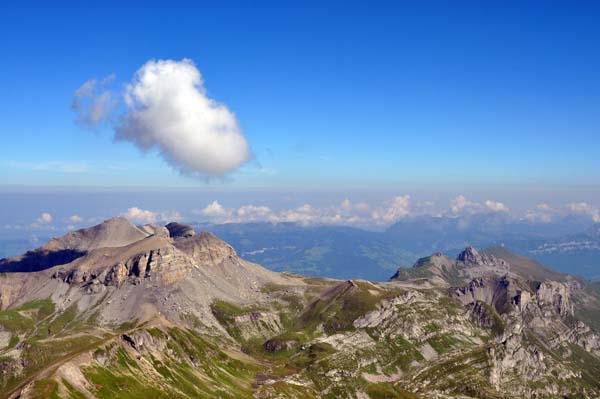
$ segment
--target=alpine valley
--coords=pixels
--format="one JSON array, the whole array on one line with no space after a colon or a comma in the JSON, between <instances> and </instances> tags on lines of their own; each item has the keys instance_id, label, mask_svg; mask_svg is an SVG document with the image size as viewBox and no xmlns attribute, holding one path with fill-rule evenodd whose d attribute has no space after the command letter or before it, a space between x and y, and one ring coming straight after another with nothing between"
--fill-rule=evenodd
<instances>
[{"instance_id":1,"label":"alpine valley","mask_svg":"<svg viewBox=\"0 0 600 399\"><path fill-rule=\"evenodd\" d=\"M93 227L71 232L25 254L0 260L0 397L5 398L373 398L600 398L600 282L561 273L500 246L479 251L469 246L454 259L439 252L418 260L412 268L401 268L386 282L375 283L364 280L336 280L268 270L239 257L233 247L209 232L198 232L183 224L135 226L123 218L113 218Z\"/></svg>"}]
</instances>

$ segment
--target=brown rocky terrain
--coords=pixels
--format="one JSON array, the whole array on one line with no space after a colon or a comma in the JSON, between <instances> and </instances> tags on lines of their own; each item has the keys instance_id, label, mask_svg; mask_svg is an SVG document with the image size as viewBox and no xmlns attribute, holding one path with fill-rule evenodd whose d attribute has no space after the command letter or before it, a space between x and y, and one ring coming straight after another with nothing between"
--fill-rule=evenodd
<instances>
[{"instance_id":1,"label":"brown rocky terrain","mask_svg":"<svg viewBox=\"0 0 600 399\"><path fill-rule=\"evenodd\" d=\"M499 248L481 251L468 247L454 260L440 253L419 260L412 269L399 269L388 283L375 283L359 280L340 281L273 272L241 259L231 246L207 231L198 233L184 224L134 226L120 217L91 228L72 232L22 256L0 261L4 273L0 277L0 396L18 398L217 398L565 398L594 398L600 396L600 340L597 329L600 300L597 284L560 273Z\"/></svg>"}]
</instances>

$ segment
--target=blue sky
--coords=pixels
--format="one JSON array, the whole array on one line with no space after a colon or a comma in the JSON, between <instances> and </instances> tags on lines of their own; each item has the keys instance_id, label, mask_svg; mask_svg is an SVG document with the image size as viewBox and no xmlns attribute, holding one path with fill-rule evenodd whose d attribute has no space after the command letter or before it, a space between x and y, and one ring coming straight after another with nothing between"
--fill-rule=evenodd
<instances>
[{"instance_id":1,"label":"blue sky","mask_svg":"<svg viewBox=\"0 0 600 399\"><path fill-rule=\"evenodd\" d=\"M548 197L561 192L588 202L598 201L600 131L600 2L557 2L533 1L497 2L233 2L129 3L103 1L92 5L79 2L55 4L20 2L0 5L0 88L0 131L3 153L0 163L0 184L4 189L54 186L74 189L98 187L213 190L338 190L341 199L352 190L387 190L392 195L402 195L411 190L447 190L447 197L488 187L493 196L528 197L521 188L539 187ZM203 76L208 96L226 105L233 112L253 154L251 160L222 179L203 180L179 174L154 150L144 154L129 141L114 142L111 126L103 125L91 131L77 125L71 105L75 90L90 79L116 75L112 88L121 94L137 70L151 59L178 60L191 59ZM535 197L532 202L551 199Z\"/></svg>"}]
</instances>

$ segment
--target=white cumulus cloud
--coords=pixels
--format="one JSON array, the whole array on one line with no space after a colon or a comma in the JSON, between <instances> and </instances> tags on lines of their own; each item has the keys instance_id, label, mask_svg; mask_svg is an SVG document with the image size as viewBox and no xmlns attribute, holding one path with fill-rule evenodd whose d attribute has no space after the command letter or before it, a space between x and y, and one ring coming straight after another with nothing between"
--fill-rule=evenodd
<instances>
[{"instance_id":1,"label":"white cumulus cloud","mask_svg":"<svg viewBox=\"0 0 600 399\"><path fill-rule=\"evenodd\" d=\"M208 96L201 73L191 60L150 60L138 69L122 95L105 88L114 78L114 74L100 81L92 78L75 91L72 104L77 124L93 128L108 121L115 131L114 140L130 142L143 152L155 151L172 167L183 174L201 178L222 177L237 169L252 158L250 148L234 114L227 107ZM119 116L115 115L118 108L123 110Z\"/></svg>"},{"instance_id":2,"label":"white cumulus cloud","mask_svg":"<svg viewBox=\"0 0 600 399\"><path fill-rule=\"evenodd\" d=\"M69 221L71 221L73 223L81 223L84 219L78 215L73 215L69 217Z\"/></svg>"},{"instance_id":3,"label":"white cumulus cloud","mask_svg":"<svg viewBox=\"0 0 600 399\"><path fill-rule=\"evenodd\" d=\"M397 196L390 200L384 203L382 207L377 210L372 212L372 218L376 221L380 221L386 223L392 223L406 217L410 214L410 195L405 195L403 196Z\"/></svg>"},{"instance_id":4,"label":"white cumulus cloud","mask_svg":"<svg viewBox=\"0 0 600 399\"><path fill-rule=\"evenodd\" d=\"M236 208L227 208L216 200L203 208L194 212L199 215L204 216L208 221L216 223L235 223L258 222L269 222L273 223L288 222L297 223L302 225L329 224L354 225L368 221L368 204L361 202L353 204L348 200L337 206L318 208L308 203L292 208L275 210L268 206L262 205L247 204Z\"/></svg>"},{"instance_id":5,"label":"white cumulus cloud","mask_svg":"<svg viewBox=\"0 0 600 399\"><path fill-rule=\"evenodd\" d=\"M269 218L272 213L271 207L266 206L244 205L237 209L236 213L237 217L241 219L249 222L265 220Z\"/></svg>"},{"instance_id":6,"label":"white cumulus cloud","mask_svg":"<svg viewBox=\"0 0 600 399\"><path fill-rule=\"evenodd\" d=\"M595 223L600 223L600 209L593 205L586 202L578 202L574 203L570 203L566 206L569 211L573 213L586 214L590 216Z\"/></svg>"},{"instance_id":7,"label":"white cumulus cloud","mask_svg":"<svg viewBox=\"0 0 600 399\"><path fill-rule=\"evenodd\" d=\"M524 218L530 222L538 222L549 223L553 221L555 217L559 215L560 211L554 208L547 203L541 202L536 205L535 209L526 211Z\"/></svg>"},{"instance_id":8,"label":"white cumulus cloud","mask_svg":"<svg viewBox=\"0 0 600 399\"><path fill-rule=\"evenodd\" d=\"M48 224L52 222L53 221L53 217L50 213L46 212L45 212L40 215L41 216L37 219L37 223L42 224Z\"/></svg>"},{"instance_id":9,"label":"white cumulus cloud","mask_svg":"<svg viewBox=\"0 0 600 399\"><path fill-rule=\"evenodd\" d=\"M169 164L184 174L202 177L222 176L234 170L250 159L249 146L239 126L235 115L225 106L208 97L203 86L203 80L200 72L191 60L185 59L181 61L167 60L150 60L137 71L131 83L127 85L124 97L127 109L116 128L116 139L131 142L143 151L156 149Z\"/></svg>"},{"instance_id":10,"label":"white cumulus cloud","mask_svg":"<svg viewBox=\"0 0 600 399\"><path fill-rule=\"evenodd\" d=\"M450 201L450 211L454 214L459 214L465 212L470 212L470 213L474 212L480 208L480 204L479 204L468 199L463 195L459 195Z\"/></svg>"},{"instance_id":11,"label":"white cumulus cloud","mask_svg":"<svg viewBox=\"0 0 600 399\"><path fill-rule=\"evenodd\" d=\"M213 220L220 220L224 221L228 219L233 211L227 209L216 200L215 200L204 208L198 212L198 213L207 217Z\"/></svg>"},{"instance_id":12,"label":"white cumulus cloud","mask_svg":"<svg viewBox=\"0 0 600 399\"><path fill-rule=\"evenodd\" d=\"M36 230L36 229L49 230L55 230L55 227L51 225L54 219L52 215L48 212L43 212L37 219L26 228ZM11 226L12 228L19 229L22 227L20 226ZM7 227L9 226L5 226L5 228Z\"/></svg>"},{"instance_id":13,"label":"white cumulus cloud","mask_svg":"<svg viewBox=\"0 0 600 399\"><path fill-rule=\"evenodd\" d=\"M137 207L131 207L124 213L121 215L135 223L144 224L161 222L182 221L182 216L178 212L174 211L158 212L147 210L142 209Z\"/></svg>"},{"instance_id":14,"label":"white cumulus cloud","mask_svg":"<svg viewBox=\"0 0 600 399\"><path fill-rule=\"evenodd\" d=\"M486 200L485 202L485 206L490 210L494 212L507 212L510 210L509 209L504 203L490 200Z\"/></svg>"}]
</instances>

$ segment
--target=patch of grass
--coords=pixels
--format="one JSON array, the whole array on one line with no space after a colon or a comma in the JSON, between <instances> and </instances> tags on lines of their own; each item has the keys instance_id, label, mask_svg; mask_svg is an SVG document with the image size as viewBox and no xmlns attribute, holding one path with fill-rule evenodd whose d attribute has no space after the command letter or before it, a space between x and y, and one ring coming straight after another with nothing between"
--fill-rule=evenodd
<instances>
[{"instance_id":1,"label":"patch of grass","mask_svg":"<svg viewBox=\"0 0 600 399\"><path fill-rule=\"evenodd\" d=\"M151 384L147 380L138 378L132 375L127 375L115 372L108 368L98 367L94 367L86 371L86 376L94 386L94 394L100 399L111 399L115 398L126 399L144 399L148 398L165 399L171 398L172 394L165 389Z\"/></svg>"},{"instance_id":2,"label":"patch of grass","mask_svg":"<svg viewBox=\"0 0 600 399\"><path fill-rule=\"evenodd\" d=\"M29 396L33 398L40 399L60 399L58 387L58 383L56 381L47 379L43 379L35 382L30 392L28 392Z\"/></svg>"},{"instance_id":3,"label":"patch of grass","mask_svg":"<svg viewBox=\"0 0 600 399\"><path fill-rule=\"evenodd\" d=\"M17 308L0 311L0 323L5 329L14 333L25 333L31 331L39 321L45 319L54 312L55 306L53 302L49 299L43 300L35 300L27 303Z\"/></svg>"},{"instance_id":4,"label":"patch of grass","mask_svg":"<svg viewBox=\"0 0 600 399\"><path fill-rule=\"evenodd\" d=\"M239 341L243 341L241 331L235 320L236 317L245 315L254 312L264 311L266 309L256 306L240 307L224 301L217 300L211 304L211 311L220 324L226 329L230 336Z\"/></svg>"},{"instance_id":5,"label":"patch of grass","mask_svg":"<svg viewBox=\"0 0 600 399\"><path fill-rule=\"evenodd\" d=\"M359 282L359 284L342 283L338 287L332 288L330 293L326 293L312 302L304 311L300 316L296 324L295 328L299 330L304 330L311 334L321 323L326 334L331 334L341 331L350 331L354 329L353 324L354 320L370 311L375 309L377 304L386 297L391 297L395 293L382 291L380 295L373 294L371 291L377 288Z\"/></svg>"},{"instance_id":6,"label":"patch of grass","mask_svg":"<svg viewBox=\"0 0 600 399\"><path fill-rule=\"evenodd\" d=\"M78 312L77 304L73 304L70 306L53 320L52 320L48 326L48 331L50 335L54 335L59 333L63 331L68 325L74 321L77 316Z\"/></svg>"},{"instance_id":7,"label":"patch of grass","mask_svg":"<svg viewBox=\"0 0 600 399\"><path fill-rule=\"evenodd\" d=\"M438 323L434 322L433 322L426 324L424 328L426 332L430 333L439 331L441 328L441 327Z\"/></svg>"},{"instance_id":8,"label":"patch of grass","mask_svg":"<svg viewBox=\"0 0 600 399\"><path fill-rule=\"evenodd\" d=\"M415 394L407 391L395 389L390 383L381 383L377 384L372 384L366 387L366 394L372 399L418 399L419 397Z\"/></svg>"},{"instance_id":9,"label":"patch of grass","mask_svg":"<svg viewBox=\"0 0 600 399\"><path fill-rule=\"evenodd\" d=\"M454 347L459 341L450 334L446 333L447 334L442 334L431 337L427 341L433 348L437 352L441 354L449 351L453 349Z\"/></svg>"},{"instance_id":10,"label":"patch of grass","mask_svg":"<svg viewBox=\"0 0 600 399\"><path fill-rule=\"evenodd\" d=\"M572 344L568 344L572 354L569 360L581 370L582 374L582 378L588 386L598 388L598 385L600 373L600 360L579 346Z\"/></svg>"},{"instance_id":11,"label":"patch of grass","mask_svg":"<svg viewBox=\"0 0 600 399\"><path fill-rule=\"evenodd\" d=\"M10 349L15 347L20 341L20 339L18 335L16 334L12 334L14 335L11 335L8 345L6 349Z\"/></svg>"},{"instance_id":12,"label":"patch of grass","mask_svg":"<svg viewBox=\"0 0 600 399\"><path fill-rule=\"evenodd\" d=\"M69 399L87 399L87 397L76 389L67 381L63 379L62 378L62 383L67 391L68 395L69 395Z\"/></svg>"},{"instance_id":13,"label":"patch of grass","mask_svg":"<svg viewBox=\"0 0 600 399\"><path fill-rule=\"evenodd\" d=\"M195 314L191 313L183 313L181 316L182 320L188 323L194 328L200 328L204 325L201 321Z\"/></svg>"},{"instance_id":14,"label":"patch of grass","mask_svg":"<svg viewBox=\"0 0 600 399\"><path fill-rule=\"evenodd\" d=\"M238 327L235 323L235 317L242 315L245 313L243 309L227 302L221 301L214 301L211 306L211 310L213 314L222 326L223 325L229 334L231 336L235 339L241 339L241 332Z\"/></svg>"}]
</instances>

